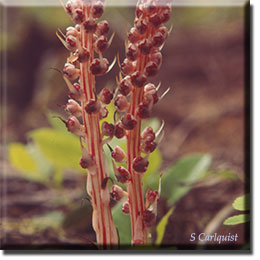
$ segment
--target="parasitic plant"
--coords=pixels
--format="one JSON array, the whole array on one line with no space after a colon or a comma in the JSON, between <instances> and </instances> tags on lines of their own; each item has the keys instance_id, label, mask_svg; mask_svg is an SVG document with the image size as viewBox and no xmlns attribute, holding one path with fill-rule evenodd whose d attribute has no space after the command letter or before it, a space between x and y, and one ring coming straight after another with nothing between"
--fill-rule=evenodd
<instances>
[{"instance_id":1,"label":"parasitic plant","mask_svg":"<svg viewBox=\"0 0 260 260\"><path fill-rule=\"evenodd\" d=\"M68 27L65 36L60 30L57 35L64 45L71 52L63 69L63 77L69 89L69 99L65 109L70 114L66 124L69 131L79 136L82 152L80 163L81 167L88 170L87 189L93 209L92 224L96 234L98 244L105 248L118 244L118 237L111 213L111 199L123 203L122 211L130 216L131 221L132 241L133 245L148 243L148 231L155 223L156 218L157 202L160 195L160 191L147 190L145 196L143 195L142 178L149 166L149 154L155 150L161 139L162 126L156 134L150 126L141 131L142 121L150 117L152 108L161 98L158 94L159 87L148 82L150 78L156 75L162 63L162 57L161 50L168 35L168 29L163 25L170 19L171 7L168 0L139 0L136 7L136 15L133 27L129 31L126 42L126 57L122 63L115 93L106 88L102 89L100 93L96 93L95 77L107 74L114 64L109 65L108 60L103 57L103 52L111 45L113 34L109 41L106 36L110 27L107 21L96 21L102 16L104 9L104 1L86 0L71 0L63 7L75 23L75 27ZM103 149L104 143L109 145L115 177L118 182L126 185L127 191L124 191L122 187L115 185L109 190L109 171ZM100 120L104 119L108 113L106 106L113 101L117 110L114 116L114 124L104 121L100 128ZM114 137L120 139L126 136L127 148L126 154L119 146L112 147L108 144Z\"/></svg>"},{"instance_id":2,"label":"parasitic plant","mask_svg":"<svg viewBox=\"0 0 260 260\"><path fill-rule=\"evenodd\" d=\"M107 21L96 22L102 16L104 9L104 5L103 1L97 1L94 3L89 0L70 0L64 7L68 14L76 24L74 27L68 27L65 35L60 32L56 34L70 52L69 56L63 70L63 77L69 89L69 100L65 108L69 115L66 125L69 131L79 136L81 141L82 157L80 160L81 167L88 170L87 185L87 191L91 198L90 200L93 208L92 224L96 233L97 243L105 248L118 244L118 238L116 229L113 222L110 204L110 193L107 183L109 176L109 171L106 163L103 149L104 137L112 135L109 131L109 126L103 126L100 132L100 120L107 116L107 112L106 105L111 102L113 95L108 89L104 88L98 96L96 92L95 81L96 76L101 76L109 72L113 64L110 67L108 60L103 57L103 52L108 48L111 43L113 36L108 40L106 36L109 30L109 26Z\"/></svg>"},{"instance_id":3,"label":"parasitic plant","mask_svg":"<svg viewBox=\"0 0 260 260\"><path fill-rule=\"evenodd\" d=\"M127 141L127 167L130 177L127 183L128 197L128 205L132 229L132 242L134 245L139 244L146 244L148 240L148 229L155 223L156 217L156 205L159 195L158 191L147 190L144 200L142 185L142 178L146 171L149 164L148 157L156 148L159 141L162 128L155 134L152 128L148 126L141 133L141 128L142 120L150 117L152 108L160 99L158 96L158 87L151 83L148 83L149 78L156 75L162 63L162 57L161 50L168 35L168 29L163 25L169 20L171 12L171 7L169 1L151 0L139 0L136 7L136 15L134 23L134 27L130 29L126 43L126 57L121 65L121 71L124 76L123 79L120 73L119 94L115 100L122 99L124 111L120 123L126 131ZM116 106L120 109L116 101ZM125 211L125 205L122 210ZM129 101L126 101L126 96Z\"/></svg>"}]
</instances>

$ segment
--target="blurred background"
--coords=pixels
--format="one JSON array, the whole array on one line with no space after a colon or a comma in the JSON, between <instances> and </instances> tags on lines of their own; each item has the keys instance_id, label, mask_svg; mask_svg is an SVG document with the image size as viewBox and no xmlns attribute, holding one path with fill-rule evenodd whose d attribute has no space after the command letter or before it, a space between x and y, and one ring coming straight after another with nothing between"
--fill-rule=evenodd
<instances>
[{"instance_id":1,"label":"blurred background","mask_svg":"<svg viewBox=\"0 0 260 260\"><path fill-rule=\"evenodd\" d=\"M220 234L237 233L239 238L236 243L225 243L225 249L243 249L249 240L249 224L223 225L224 219L237 213L231 206L235 198L249 191L248 182L249 172L245 165L245 135L245 92L249 86L245 85L245 7L173 7L171 20L167 24L168 28L173 24L173 29L163 49L163 64L159 73L152 81L157 84L161 82L161 94L170 86L171 90L162 101L154 107L153 116L165 121L165 136L160 146L162 160L160 172L169 167L183 157L196 153L209 155L212 159L208 170L212 174L190 185L189 191L174 203L174 213L169 218L162 244L176 246L176 249L198 249L197 241L190 243L190 233L208 231ZM68 54L54 33L59 28L64 31L72 23L61 7L1 7L1 15L7 19L1 34L1 43L2 69L7 68L6 81L3 73L1 78L3 98L6 93L6 102L2 102L1 107L4 123L1 127L4 133L2 142L8 144L8 150L13 143L20 152L24 162L31 159L22 152L24 145L30 148L33 135L27 134L35 130L53 126L55 122L49 112L65 115L61 106L67 102L67 91L65 83L59 73L51 68L62 69ZM84 196L85 175L60 168L58 185L48 180L53 179L48 161L41 161L44 171L40 177L24 173L20 162L15 159L19 152L10 155L10 151L6 150L6 157L2 154L0 160L3 170L0 175L3 198L1 203L2 219L2 233L0 238L5 246L20 245L50 245L92 245L95 238L91 225L91 210ZM134 15L134 7L107 7L102 18L108 20L111 28L110 35L114 30L115 36L112 45L105 55L111 62L118 52L122 62L124 55L124 42L127 31L133 23ZM109 74L96 80L98 90L108 85L115 86L115 78L119 70L116 65ZM158 223L169 209L169 204L161 198L158 211ZM219 248L217 242L204 245L203 249ZM48 181L43 178L47 173ZM31 154L36 154L32 147ZM28 172L35 172L29 167Z\"/></svg>"}]
</instances>

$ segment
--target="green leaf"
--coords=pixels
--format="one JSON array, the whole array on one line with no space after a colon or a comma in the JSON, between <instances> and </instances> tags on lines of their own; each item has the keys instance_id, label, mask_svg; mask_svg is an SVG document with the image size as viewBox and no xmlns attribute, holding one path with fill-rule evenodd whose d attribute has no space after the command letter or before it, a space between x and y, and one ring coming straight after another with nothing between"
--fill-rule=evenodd
<instances>
[{"instance_id":1,"label":"green leaf","mask_svg":"<svg viewBox=\"0 0 260 260\"><path fill-rule=\"evenodd\" d=\"M226 219L223 224L226 225L233 225L242 224L250 221L250 215L248 214L239 214L241 215L232 216Z\"/></svg>"},{"instance_id":2,"label":"green leaf","mask_svg":"<svg viewBox=\"0 0 260 260\"><path fill-rule=\"evenodd\" d=\"M47 119L50 124L54 129L59 130L65 133L68 133L69 134L65 125L61 120L59 117L63 118L62 117L60 114L50 111L49 110L46 114Z\"/></svg>"},{"instance_id":3,"label":"green leaf","mask_svg":"<svg viewBox=\"0 0 260 260\"><path fill-rule=\"evenodd\" d=\"M250 196L249 194L245 194L245 195L239 197L235 199L235 200L232 205L234 209L241 211L251 210L250 209Z\"/></svg>"},{"instance_id":4,"label":"green leaf","mask_svg":"<svg viewBox=\"0 0 260 260\"><path fill-rule=\"evenodd\" d=\"M149 188L154 189L158 189L158 185L160 176L160 174L159 170L162 163L162 157L159 149L157 149L152 153L150 154L149 159L149 165L147 170L144 175L142 180L144 187L145 191L149 186Z\"/></svg>"},{"instance_id":5,"label":"green leaf","mask_svg":"<svg viewBox=\"0 0 260 260\"><path fill-rule=\"evenodd\" d=\"M170 217L174 209L174 207L172 207L163 217L157 226L156 229L157 234L156 245L160 245L163 239L165 231L168 221L169 217Z\"/></svg>"},{"instance_id":6,"label":"green leaf","mask_svg":"<svg viewBox=\"0 0 260 260\"><path fill-rule=\"evenodd\" d=\"M103 122L114 123L114 116L115 110L116 112L115 106L113 102L112 102L106 106L107 111L108 109L108 114L106 118L102 119L100 122L100 126L101 126Z\"/></svg>"},{"instance_id":7,"label":"green leaf","mask_svg":"<svg viewBox=\"0 0 260 260\"><path fill-rule=\"evenodd\" d=\"M48 128L43 128L29 132L28 136L33 139L45 157L57 168L61 170L68 169L74 169L82 172L82 169L79 164L79 161L81 157L81 152L79 143L79 139L75 136L71 134L64 133L60 131L54 129Z\"/></svg>"},{"instance_id":8,"label":"green leaf","mask_svg":"<svg viewBox=\"0 0 260 260\"><path fill-rule=\"evenodd\" d=\"M18 170L23 173L24 177L30 180L43 182L41 181L46 181L45 176L40 174L39 170L38 169L36 161L32 155L31 155L26 146L20 143L10 143L8 147L8 157L11 164Z\"/></svg>"},{"instance_id":9,"label":"green leaf","mask_svg":"<svg viewBox=\"0 0 260 260\"><path fill-rule=\"evenodd\" d=\"M26 146L26 148L27 150L34 159L36 163L40 174L45 176L47 182L49 180L53 170L53 165L48 161L37 147L36 145L32 143L28 143Z\"/></svg>"},{"instance_id":10,"label":"green leaf","mask_svg":"<svg viewBox=\"0 0 260 260\"><path fill-rule=\"evenodd\" d=\"M225 171L218 173L219 177L223 179L238 180L238 176L233 172L228 170L225 170Z\"/></svg>"},{"instance_id":11,"label":"green leaf","mask_svg":"<svg viewBox=\"0 0 260 260\"><path fill-rule=\"evenodd\" d=\"M180 160L169 169L165 173L162 178L162 188L161 195L168 200L168 206L173 204L182 197L187 194L190 189L192 188L192 184L202 179L206 174L211 162L211 156L207 154L202 155L200 154L196 154L181 158Z\"/></svg>"},{"instance_id":12,"label":"green leaf","mask_svg":"<svg viewBox=\"0 0 260 260\"><path fill-rule=\"evenodd\" d=\"M17 143L11 143L9 146L9 159L12 164L18 169L22 171L29 172L33 172L37 171L37 166L33 158L28 152L23 144Z\"/></svg>"},{"instance_id":13,"label":"green leaf","mask_svg":"<svg viewBox=\"0 0 260 260\"><path fill-rule=\"evenodd\" d=\"M56 168L53 173L53 179L54 183L58 185L62 184L63 178L63 172L61 168Z\"/></svg>"},{"instance_id":14,"label":"green leaf","mask_svg":"<svg viewBox=\"0 0 260 260\"><path fill-rule=\"evenodd\" d=\"M112 214L115 225L119 233L120 243L121 246L127 246L131 245L131 229L130 216L123 213L122 210L122 205L123 204L119 203L117 205L112 208Z\"/></svg>"}]
</instances>

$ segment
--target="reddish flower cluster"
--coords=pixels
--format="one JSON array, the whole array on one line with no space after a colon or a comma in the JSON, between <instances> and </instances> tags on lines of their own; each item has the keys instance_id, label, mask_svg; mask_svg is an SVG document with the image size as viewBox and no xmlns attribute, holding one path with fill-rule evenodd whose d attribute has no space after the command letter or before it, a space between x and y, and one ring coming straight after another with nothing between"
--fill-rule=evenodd
<instances>
[{"instance_id":1,"label":"reddish flower cluster","mask_svg":"<svg viewBox=\"0 0 260 260\"><path fill-rule=\"evenodd\" d=\"M97 242L102 246L112 246L118 243L117 233L113 222L110 205L110 194L108 185L106 184L109 177L109 171L106 166L102 145L104 135L111 139L114 136L123 137L125 133L123 127L103 122L101 133L99 126L100 120L108 116L108 111L105 107L113 100L113 94L108 88L104 88L97 96L95 85L95 77L107 74L113 65L109 66L108 60L103 57L103 53L107 50L111 43L113 36L109 39L106 37L109 30L108 22L104 20L97 22L104 12L104 0L71 0L63 7L76 25L68 27L65 34L60 31L56 34L65 47L69 50L70 54L64 67L63 72L63 77L69 89L69 99L65 109L69 116L66 125L68 130L80 137L81 142L82 156L79 162L82 168L88 170L87 190L90 197L93 209L93 227L97 236ZM124 193L119 186L114 186L112 193L116 200L120 200ZM122 160L124 156L119 148L115 148L114 154L114 158L118 161ZM125 180L130 177L120 169L118 171L121 179Z\"/></svg>"},{"instance_id":2,"label":"reddish flower cluster","mask_svg":"<svg viewBox=\"0 0 260 260\"><path fill-rule=\"evenodd\" d=\"M81 69L81 65L88 63L89 70L93 76L98 76L106 74L110 69L108 60L101 54L108 48L111 43L112 37L109 41L105 35L109 32L109 23L105 20L96 22L96 19L101 17L104 11L104 1L69 0L66 5L65 8L70 17L76 24L74 27L70 26L66 29L66 35L62 34L61 37L58 33L57 35L64 45L71 53L70 57L68 58L63 70L64 78L70 90L69 95L70 99L66 107L67 112L77 117L82 117L82 107L75 101L80 101L87 100L87 101L83 108L87 114L99 114L101 120L109 114L105 106L110 103L113 98L113 93L107 88L102 89L99 97L88 98L84 97L84 91L86 96L87 90L83 88ZM88 39L87 44L82 44L82 34L92 35ZM94 58L93 54L93 50L98 54L99 58ZM71 81L75 81L72 85Z\"/></svg>"},{"instance_id":3,"label":"reddish flower cluster","mask_svg":"<svg viewBox=\"0 0 260 260\"><path fill-rule=\"evenodd\" d=\"M150 117L153 106L159 101L158 92L158 87L148 82L149 78L156 75L162 64L162 57L161 50L168 35L168 30L164 25L170 18L171 8L168 0L139 0L136 9L136 17L134 23L128 34L126 57L122 63L115 97L113 92L107 88L103 88L100 93L96 95L95 82L95 77L103 75L109 72L111 68L107 59L103 57L103 53L107 50L111 43L113 35L108 40L109 24L105 20L97 22L104 12L104 0L69 0L64 8L76 25L68 27L65 35L60 31L56 34L70 53L63 70L63 77L69 89L69 99L65 109L70 115L66 123L68 130L80 137L81 142L82 156L80 163L81 167L88 170L87 190L90 196L93 209L93 227L97 235L98 244L116 244L118 240L111 213L110 204L110 198L123 203L122 211L126 214L130 214L132 227L132 244L142 244L147 242L147 231L156 221L156 207L159 196L157 191L148 190L144 200L141 180L149 165L148 157L157 147L157 136L151 127L146 127L141 134L142 120ZM110 193L107 182L110 178L106 165L102 145L109 142L114 137L120 139L126 136L127 144L127 154L118 146L110 147L115 176L117 181L126 185L128 193L118 186L114 184ZM117 110L114 119L113 123L103 121L100 131L100 120L106 118L108 114L107 105L113 102ZM127 167L122 166L122 163L127 163ZM120 162L120 166L115 165Z\"/></svg>"},{"instance_id":4,"label":"reddish flower cluster","mask_svg":"<svg viewBox=\"0 0 260 260\"><path fill-rule=\"evenodd\" d=\"M127 158L128 170L130 181L127 186L129 196L129 200L123 207L123 212L129 212L131 217L133 242L134 244L145 243L147 240L147 233L146 229L150 227L154 224L156 215L155 208L159 196L157 191L147 191L146 200L145 204L141 187L141 178L146 171L149 165L148 156L157 148L156 135L151 127L146 127L141 135L141 123L143 119L150 118L153 106L159 101L158 92L158 87L151 83L148 83L149 78L155 76L158 72L162 63L162 57L161 50L168 35L168 29L163 25L170 19L171 7L168 0L139 0L136 9L136 16L133 27L129 30L126 53L126 57L121 64L121 69L120 80L118 83L118 94L115 99L115 103L118 113L121 117L118 123L125 129L127 138Z\"/></svg>"}]
</instances>

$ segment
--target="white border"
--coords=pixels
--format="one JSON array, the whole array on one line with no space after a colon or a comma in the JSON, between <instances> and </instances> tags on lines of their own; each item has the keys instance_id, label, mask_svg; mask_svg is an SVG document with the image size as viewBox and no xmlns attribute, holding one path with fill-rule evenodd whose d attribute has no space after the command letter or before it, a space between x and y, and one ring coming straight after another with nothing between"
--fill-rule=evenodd
<instances>
[{"instance_id":1,"label":"white border","mask_svg":"<svg viewBox=\"0 0 260 260\"><path fill-rule=\"evenodd\" d=\"M246 0L172 0L173 6L204 6L202 7L209 6L242 6L248 1ZM60 6L60 0L0 0L0 4L1 3L6 6L46 6ZM136 0L106 0L106 5L109 6L135 6L136 4ZM67 1L65 0L61 0L65 3Z\"/></svg>"},{"instance_id":2,"label":"white border","mask_svg":"<svg viewBox=\"0 0 260 260\"><path fill-rule=\"evenodd\" d=\"M260 97L260 61L260 0L251 0L251 4L253 5L253 40L252 48L253 46L252 55L253 76L252 83L253 91L252 100L253 104L252 108L253 112L253 121L252 150L253 160L252 171L253 199L253 254L252 256L246 255L209 255L205 254L195 255L177 255L173 254L169 255L141 255L142 259L157 259L162 257L166 259L189 259L194 258L199 259L218 258L232 260L237 260L242 258L259 259L260 253L259 239L260 233L260 226L259 201L258 201L260 193L260 169L259 164L260 160L258 158L260 154ZM102 258L108 260L113 259L132 258L137 256L133 255L80 255L74 256L70 255L66 255L66 251L64 251L64 255L32 255L6 256L9 260L17 259L21 260L36 257L43 258L56 259L70 258L85 259ZM0 3L9 6L21 6L25 5L42 6L58 6L59 0L0 0ZM246 1L213 0L206 4L206 1L192 0L193 1L185 0L176 0L174 5L187 6L185 5L205 6L210 5L219 6L216 2L220 3L223 5L230 5L230 1L235 5L239 6L243 5ZM0 258L4 257L1 251ZM122 0L116 0L122 4ZM112 0L108 2L112 2L115 3L116 1Z\"/></svg>"}]
</instances>

